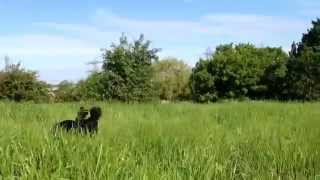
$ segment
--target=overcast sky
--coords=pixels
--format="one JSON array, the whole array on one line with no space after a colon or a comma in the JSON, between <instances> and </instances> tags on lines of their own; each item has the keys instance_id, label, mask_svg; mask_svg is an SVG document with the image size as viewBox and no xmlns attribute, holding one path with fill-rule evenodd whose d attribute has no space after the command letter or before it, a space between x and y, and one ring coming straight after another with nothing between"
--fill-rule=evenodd
<instances>
[{"instance_id":1,"label":"overcast sky","mask_svg":"<svg viewBox=\"0 0 320 180\"><path fill-rule=\"evenodd\" d=\"M270 0L266 1L258 0L153 0L100 0L50 0L0 0L0 56L2 60L5 55L9 55L14 62L21 61L24 67L38 71L41 79L53 83L57 83L63 79L75 81L86 77L90 68L86 62L101 58L101 48L108 48L112 42L116 42L123 31L132 40L138 37L141 32L145 37L153 42L152 47L161 48L160 57L173 56L181 59L193 66L208 48L214 49L218 45L224 43L252 43L258 46L267 46L282 47L287 51L293 41L299 41L302 35L310 26L311 21L320 16L320 0ZM3 59L0 63L0 68L4 67Z\"/></svg>"}]
</instances>

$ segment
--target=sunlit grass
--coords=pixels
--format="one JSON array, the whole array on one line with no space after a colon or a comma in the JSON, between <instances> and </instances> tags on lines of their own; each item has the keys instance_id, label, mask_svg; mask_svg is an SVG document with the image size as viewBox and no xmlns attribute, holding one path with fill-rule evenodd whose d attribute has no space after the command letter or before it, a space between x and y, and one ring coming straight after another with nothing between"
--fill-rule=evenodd
<instances>
[{"instance_id":1,"label":"sunlit grass","mask_svg":"<svg viewBox=\"0 0 320 180\"><path fill-rule=\"evenodd\" d=\"M76 135L62 134L58 137L52 137L49 130L57 120L68 119L74 119L78 108L82 105L89 107L91 103L57 104L28 104L0 103L0 179L12 179L16 178L31 179L178 179L313 179L320 174L320 103L304 103L244 102L240 103L230 102L226 103L201 105L188 103L170 104L142 104L98 103L103 109L103 114L98 135L92 138Z\"/></svg>"}]
</instances>

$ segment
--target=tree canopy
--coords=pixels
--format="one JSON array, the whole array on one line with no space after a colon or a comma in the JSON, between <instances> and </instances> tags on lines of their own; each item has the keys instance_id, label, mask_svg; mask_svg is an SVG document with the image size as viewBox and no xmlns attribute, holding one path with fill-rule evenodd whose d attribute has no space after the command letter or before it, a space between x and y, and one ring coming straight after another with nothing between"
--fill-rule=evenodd
<instances>
[{"instance_id":1,"label":"tree canopy","mask_svg":"<svg viewBox=\"0 0 320 180\"><path fill-rule=\"evenodd\" d=\"M293 43L290 55L290 59L287 65L288 71L286 79L287 85L287 90L286 95L288 99L309 100L314 100L320 98L320 19L316 19L318 20L312 22L312 26L307 33L303 34L301 42L297 44Z\"/></svg>"},{"instance_id":2,"label":"tree canopy","mask_svg":"<svg viewBox=\"0 0 320 180\"><path fill-rule=\"evenodd\" d=\"M105 49L103 56L104 60L103 69L103 75L102 82L104 86L105 91L104 97L107 99L114 99L122 101L142 101L152 99L154 95L153 87L151 79L152 77L152 63L158 61L157 52L158 54L159 49L153 48L150 47L151 43L150 41L145 41L143 35L140 36L138 40L136 40L131 43L128 41L127 37L123 35L120 39L119 44L113 44L110 49Z\"/></svg>"},{"instance_id":3,"label":"tree canopy","mask_svg":"<svg viewBox=\"0 0 320 180\"><path fill-rule=\"evenodd\" d=\"M190 97L190 93L189 80L191 73L191 68L181 60L179 60L175 58L165 58L160 61L153 64L153 82L157 88L160 99L173 101L174 100L185 100L189 98Z\"/></svg>"},{"instance_id":4,"label":"tree canopy","mask_svg":"<svg viewBox=\"0 0 320 180\"><path fill-rule=\"evenodd\" d=\"M256 48L255 46L248 44L239 44L237 45L231 44L218 46L213 54L206 59L201 59L193 70L193 73L191 78L193 97L197 102L206 102L215 101L221 98L244 98L242 97L258 98L262 97L268 92L268 85L263 83L264 76L276 75L283 76L281 73L285 73L281 65L285 63L287 56L280 48ZM273 66L274 70L266 74L265 70Z\"/></svg>"}]
</instances>

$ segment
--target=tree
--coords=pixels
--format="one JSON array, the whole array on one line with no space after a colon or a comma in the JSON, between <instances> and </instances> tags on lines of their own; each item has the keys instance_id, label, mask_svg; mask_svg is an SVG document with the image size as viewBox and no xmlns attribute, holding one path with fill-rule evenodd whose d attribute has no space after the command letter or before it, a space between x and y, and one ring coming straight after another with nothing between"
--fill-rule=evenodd
<instances>
[{"instance_id":1,"label":"tree","mask_svg":"<svg viewBox=\"0 0 320 180\"><path fill-rule=\"evenodd\" d=\"M99 72L92 72L86 79L78 81L77 83L71 82L66 80L59 83L54 91L55 97L55 101L58 102L73 102L77 101L96 100L105 100L104 96L105 92L104 91L103 78L103 74Z\"/></svg>"},{"instance_id":2,"label":"tree","mask_svg":"<svg viewBox=\"0 0 320 180\"><path fill-rule=\"evenodd\" d=\"M77 94L81 94L81 99L86 100L103 100L107 99L105 97L106 92L105 91L103 81L104 83L104 79L103 73L99 72L94 72L90 74L87 79L79 81L77 84L77 90L79 93Z\"/></svg>"},{"instance_id":3,"label":"tree","mask_svg":"<svg viewBox=\"0 0 320 180\"><path fill-rule=\"evenodd\" d=\"M263 77L272 77L270 75L283 76L284 70L280 70L287 59L287 55L279 48L256 48L255 46L248 44L240 44L238 45L228 44L226 45L222 45L217 47L215 52L205 60L201 59L193 70L192 77L192 89L194 100L202 102L211 101L215 101L220 98L239 98L248 97L256 99L257 98L264 98L269 90L268 84L271 84L270 79ZM269 67L269 72L264 71Z\"/></svg>"},{"instance_id":4,"label":"tree","mask_svg":"<svg viewBox=\"0 0 320 180\"><path fill-rule=\"evenodd\" d=\"M316 49L320 46L320 19L315 20L317 21L312 21L312 28L308 30L308 32L304 34L303 35L302 40L302 44L306 47L312 47L314 51Z\"/></svg>"},{"instance_id":5,"label":"tree","mask_svg":"<svg viewBox=\"0 0 320 180\"><path fill-rule=\"evenodd\" d=\"M83 92L79 93L77 90L77 84L69 81L64 80L57 85L55 90L54 91L55 97L55 101L58 102L69 102L80 101L82 96L85 93Z\"/></svg>"},{"instance_id":6,"label":"tree","mask_svg":"<svg viewBox=\"0 0 320 180\"><path fill-rule=\"evenodd\" d=\"M203 103L206 102L214 102L218 100L218 94L217 90L215 86L215 77L209 72L209 68L212 61L208 60L200 59L200 60L192 70L192 72L190 80L192 93L192 97L194 101Z\"/></svg>"},{"instance_id":7,"label":"tree","mask_svg":"<svg viewBox=\"0 0 320 180\"><path fill-rule=\"evenodd\" d=\"M145 41L142 34L139 39L134 41L133 43L129 43L126 37L123 34L118 45L113 44L110 49L105 49L103 56L104 60L103 67L103 77L102 79L105 91L104 97L107 99L114 99L122 101L144 101L149 99L154 96L154 91L151 79L152 77L152 63L158 60L157 51L158 53L159 49L150 48L150 41Z\"/></svg>"},{"instance_id":8,"label":"tree","mask_svg":"<svg viewBox=\"0 0 320 180\"><path fill-rule=\"evenodd\" d=\"M24 101L31 101L38 102L49 101L49 85L39 80L38 79L37 72L28 70L22 68L20 63L16 64L10 64L8 58L6 58L6 65L5 70L0 71L0 99L6 99L19 102Z\"/></svg>"},{"instance_id":9,"label":"tree","mask_svg":"<svg viewBox=\"0 0 320 180\"><path fill-rule=\"evenodd\" d=\"M190 93L189 81L191 73L191 68L186 64L182 61L174 58L167 58L153 64L153 70L154 72L153 77L153 81L158 90L159 95L160 99L173 101L174 100L184 100L189 99L191 91Z\"/></svg>"},{"instance_id":10,"label":"tree","mask_svg":"<svg viewBox=\"0 0 320 180\"><path fill-rule=\"evenodd\" d=\"M280 48L262 48L261 51L263 51L264 57L268 59L267 62L268 62L263 69L264 69L263 75L260 77L260 81L259 81L257 86L262 87L262 91L258 91L253 97L261 99L269 99L284 100L285 98L285 90L286 86L285 85L286 81L285 78L288 71L287 66L288 59L288 55Z\"/></svg>"},{"instance_id":11,"label":"tree","mask_svg":"<svg viewBox=\"0 0 320 180\"><path fill-rule=\"evenodd\" d=\"M290 53L290 59L287 64L288 72L286 78L287 85L286 89L287 89L286 93L287 99L298 100L312 100L320 98L320 19L315 20L317 21L312 21L312 27L307 33L303 34L302 41L296 45L293 44L291 52L297 52L295 53Z\"/></svg>"}]
</instances>

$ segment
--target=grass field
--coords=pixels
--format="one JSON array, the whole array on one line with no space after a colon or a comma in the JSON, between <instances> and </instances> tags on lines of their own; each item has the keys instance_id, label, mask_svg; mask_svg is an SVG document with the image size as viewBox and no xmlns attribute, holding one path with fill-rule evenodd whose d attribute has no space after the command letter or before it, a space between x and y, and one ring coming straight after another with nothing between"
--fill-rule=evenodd
<instances>
[{"instance_id":1,"label":"grass field","mask_svg":"<svg viewBox=\"0 0 320 180\"><path fill-rule=\"evenodd\" d=\"M320 174L320 103L289 103L257 102L225 103L201 105L188 103L170 104L106 104L98 103L103 109L103 114L98 135L94 138L63 134L59 137L52 137L49 130L56 121L64 119L73 119L80 105L90 106L92 104L28 104L0 103L0 179L127 179L294 179L317 179Z\"/></svg>"}]
</instances>

